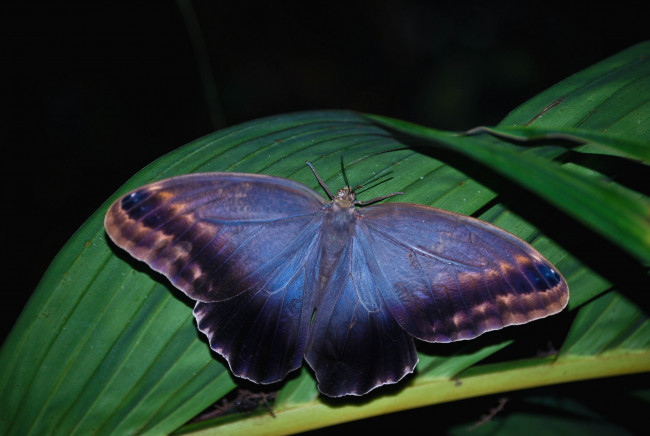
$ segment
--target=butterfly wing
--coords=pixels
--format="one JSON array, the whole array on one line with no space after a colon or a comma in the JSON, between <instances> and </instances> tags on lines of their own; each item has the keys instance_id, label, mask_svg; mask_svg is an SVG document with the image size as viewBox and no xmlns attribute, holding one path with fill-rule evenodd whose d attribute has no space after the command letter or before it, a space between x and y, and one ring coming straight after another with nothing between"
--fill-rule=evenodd
<instances>
[{"instance_id":1,"label":"butterfly wing","mask_svg":"<svg viewBox=\"0 0 650 436\"><path fill-rule=\"evenodd\" d=\"M200 330L206 334L212 348L226 358L234 374L261 383L269 383L280 380L290 371L301 365L312 309L312 299L317 263L317 245L325 200L306 186L290 180L262 175L231 173L206 173L171 178L136 189L115 202L106 214L105 225L107 233L116 244L164 275L178 288L197 301L194 312Z\"/></svg>"},{"instance_id":2,"label":"butterfly wing","mask_svg":"<svg viewBox=\"0 0 650 436\"><path fill-rule=\"evenodd\" d=\"M365 241L356 237L348 239L342 252L333 265L327 286L319 291L315 301L316 311L310 330L305 358L315 373L319 391L331 397L347 395L362 395L381 385L395 383L413 371L418 359L413 340L396 322L380 295L374 275L370 270L366 250L362 249Z\"/></svg>"},{"instance_id":3,"label":"butterfly wing","mask_svg":"<svg viewBox=\"0 0 650 436\"><path fill-rule=\"evenodd\" d=\"M414 337L431 342L446 342L473 338L487 331L499 329L508 325L521 324L559 312L568 302L568 286L557 270L539 253L528 244L511 234L485 222L439 209L413 204L389 203L361 209L357 233L361 233L367 243L363 245L370 269L382 297L393 316L404 330Z\"/></svg>"},{"instance_id":4,"label":"butterfly wing","mask_svg":"<svg viewBox=\"0 0 650 436\"><path fill-rule=\"evenodd\" d=\"M351 225L324 226L327 202L310 189L290 180L250 174L214 173L178 177L151 184L131 192L111 206L104 223L112 241L169 278L174 285L197 301L194 312L200 330L208 336L212 348L226 358L234 374L263 384L277 381L301 365L303 354L318 378L320 391L330 396L361 395L383 384L394 383L413 371L418 359L411 336L425 340L443 342L466 339L512 324L519 324L561 311L568 301L567 283L548 261L527 244L509 233L481 221L425 206L397 203L371 206L358 210Z\"/></svg>"}]
</instances>

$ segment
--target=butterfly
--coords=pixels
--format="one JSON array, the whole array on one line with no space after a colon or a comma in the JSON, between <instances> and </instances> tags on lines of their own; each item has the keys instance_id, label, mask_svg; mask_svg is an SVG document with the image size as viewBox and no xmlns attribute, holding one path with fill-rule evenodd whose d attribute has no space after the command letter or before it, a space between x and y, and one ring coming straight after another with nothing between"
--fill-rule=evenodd
<instances>
[{"instance_id":1,"label":"butterfly","mask_svg":"<svg viewBox=\"0 0 650 436\"><path fill-rule=\"evenodd\" d=\"M299 182L274 176L223 172L192 174L169 178L136 189L114 202L105 216L105 230L115 244L163 275L196 303L193 312L199 330L207 336L211 348L224 358L235 376L264 384L278 382L306 361L313 370L320 392L328 396L362 395L382 385L396 383L413 371L418 361L414 338L434 343L472 339L485 332L542 318L562 310L569 300L568 285L556 268L531 246L515 236L484 221L424 205L394 202L376 204L394 193L365 202L359 201L349 185L333 194L311 164L307 163L329 197L329 201Z\"/></svg>"}]
</instances>

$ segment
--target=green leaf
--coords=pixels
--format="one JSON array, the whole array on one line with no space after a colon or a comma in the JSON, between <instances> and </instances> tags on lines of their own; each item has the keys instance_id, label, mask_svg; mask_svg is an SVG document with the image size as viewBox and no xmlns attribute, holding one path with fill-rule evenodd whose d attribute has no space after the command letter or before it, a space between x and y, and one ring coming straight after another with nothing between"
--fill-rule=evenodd
<instances>
[{"instance_id":1,"label":"green leaf","mask_svg":"<svg viewBox=\"0 0 650 436\"><path fill-rule=\"evenodd\" d=\"M176 430L234 433L263 429L268 433L291 433L399 410L514 389L650 370L647 314L630 298L620 277L641 269L648 258L648 202L635 181L624 177L634 171L645 175L648 167L628 158L603 155L604 162L596 171L579 159L570 159L569 146L554 142L551 130L590 128L590 135L607 127L607 138L600 142L637 158L646 154L639 144L648 143L647 130L637 128L629 117L645 120L647 101L632 92L647 74L650 44L644 43L565 80L517 109L500 125L525 125L550 129L541 143L514 144L488 133L464 136L391 120L341 111L307 112L267 118L227 128L193 142L153 162L125 184L74 234L52 263L0 351L0 434L169 433ZM304 160L310 160L333 190L343 185L339 160L342 155L352 185L380 176L381 183L369 187L361 199L396 191L407 193L398 200L436 206L486 219L531 242L563 273L571 288L570 309L577 311L575 321L567 313L523 327L509 328L463 344L422 344L417 374L399 385L383 388L359 399L327 400L318 395L312 374L306 370L270 388L279 390L273 408L275 418L268 412L223 417L182 427L186 422L239 385L218 357L212 353L192 321L192 303L160 277L106 241L102 219L110 203L130 189L165 177L199 171L233 171L271 174L290 178L320 189ZM612 273L608 257L617 245L632 255ZM545 358L534 355L552 339L558 347L566 335L565 345ZM556 212L560 209L596 231L597 235ZM603 263L593 262L589 255L603 245ZM617 96L635 97L636 112ZM562 238L565 227L570 229L569 238ZM591 269L580 261L588 257ZM559 98L562 102L542 111Z\"/></svg>"},{"instance_id":2,"label":"green leaf","mask_svg":"<svg viewBox=\"0 0 650 436\"><path fill-rule=\"evenodd\" d=\"M564 140L575 142L576 146L573 150L585 153L606 154L634 159L646 164L650 163L650 149L646 142L618 135L578 128L564 128L560 129L542 128L531 126L500 126L495 128L481 127L471 129L467 134L474 134L486 132L509 140L520 141L525 145L525 141ZM577 146L583 144L589 146Z\"/></svg>"},{"instance_id":3,"label":"green leaf","mask_svg":"<svg viewBox=\"0 0 650 436\"><path fill-rule=\"evenodd\" d=\"M398 120L372 115L368 116L375 121L402 134L408 134L428 142L430 147L443 147L471 158L528 189L597 231L634 255L643 263L650 264L650 204L647 199L634 192L629 192L621 186L614 186L607 181L567 166L562 166L547 159L552 155L555 159L562 154L560 150L535 149L525 150L521 147L491 138L458 136Z\"/></svg>"},{"instance_id":4,"label":"green leaf","mask_svg":"<svg viewBox=\"0 0 650 436\"><path fill-rule=\"evenodd\" d=\"M538 395L519 398L500 397L482 418L471 425L458 425L448 433L456 436L465 435L524 434L531 436L552 434L557 435L587 434L608 436L613 434L620 435L633 435L630 431L629 422L614 423L609 421L599 413L577 399L571 398L557 398L549 395L543 396ZM617 404L622 399L617 398Z\"/></svg>"},{"instance_id":5,"label":"green leaf","mask_svg":"<svg viewBox=\"0 0 650 436\"><path fill-rule=\"evenodd\" d=\"M554 140L563 139L589 145L581 151L621 155L647 162L650 157L650 61L648 57L648 42L634 47L573 76L533 99L513 112L496 128L481 128L469 130L472 136L460 137L397 120L372 115L374 120L401 133L424 139L428 146L446 148L475 160L523 186L626 249L646 265L650 263L650 204L645 196L614 183L600 174L582 171L569 164L562 165L547 161L550 156L557 160L568 151L564 147L549 151L541 147L532 147L520 142L512 143L505 140ZM495 134L494 142L482 137L481 132Z\"/></svg>"}]
</instances>

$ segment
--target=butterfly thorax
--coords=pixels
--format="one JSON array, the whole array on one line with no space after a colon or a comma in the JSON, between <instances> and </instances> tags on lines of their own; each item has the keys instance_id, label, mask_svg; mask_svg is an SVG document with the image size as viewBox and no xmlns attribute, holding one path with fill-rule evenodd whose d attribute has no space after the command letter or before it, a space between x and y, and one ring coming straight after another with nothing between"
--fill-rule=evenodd
<instances>
[{"instance_id":1,"label":"butterfly thorax","mask_svg":"<svg viewBox=\"0 0 650 436\"><path fill-rule=\"evenodd\" d=\"M354 193L350 192L349 188L344 188L338 191L337 195L326 210L324 221L324 229L329 229L329 231L337 233L342 237L346 238L354 232L354 221L356 218L355 201L356 197Z\"/></svg>"},{"instance_id":2,"label":"butterfly thorax","mask_svg":"<svg viewBox=\"0 0 650 436\"><path fill-rule=\"evenodd\" d=\"M318 289L326 289L330 280L332 280L340 264L346 257L345 253L353 238L356 230L356 213L354 202L348 198L336 196L333 200L326 208L322 224L322 232L320 236L320 257L318 276L319 278ZM322 292L317 292L317 300L322 296ZM317 306L318 301L314 301Z\"/></svg>"}]
</instances>

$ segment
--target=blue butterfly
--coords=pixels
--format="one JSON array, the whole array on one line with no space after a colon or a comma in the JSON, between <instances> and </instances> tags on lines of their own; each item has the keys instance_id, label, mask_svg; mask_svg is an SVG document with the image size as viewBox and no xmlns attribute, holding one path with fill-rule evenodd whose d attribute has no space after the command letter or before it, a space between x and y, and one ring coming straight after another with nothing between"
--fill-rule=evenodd
<instances>
[{"instance_id":1,"label":"blue butterfly","mask_svg":"<svg viewBox=\"0 0 650 436\"><path fill-rule=\"evenodd\" d=\"M414 370L418 360L413 338L431 342L449 342L474 338L488 331L541 318L561 311L568 304L568 287L562 276L539 252L517 237L484 221L423 205L400 203L372 204L388 196L361 203L348 185L333 195L311 165L330 202L305 185L288 179L263 175L236 173L201 173L170 178L138 188L114 202L105 218L105 228L113 242L163 275L196 302L194 313L199 330L208 337L211 348L225 358L234 375L262 384L278 382L306 360L316 375L319 390L327 396L362 395L380 386L395 383Z\"/></svg>"}]
</instances>

